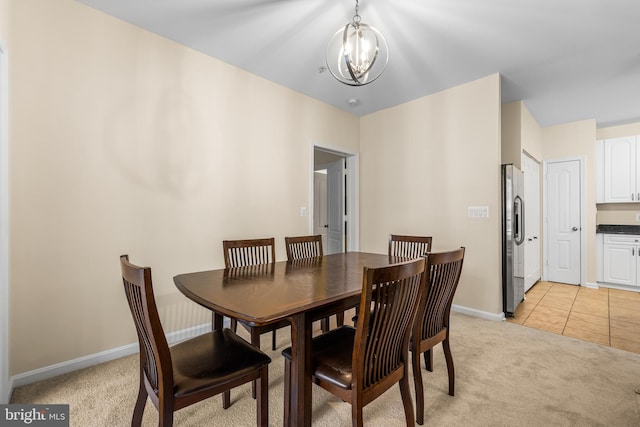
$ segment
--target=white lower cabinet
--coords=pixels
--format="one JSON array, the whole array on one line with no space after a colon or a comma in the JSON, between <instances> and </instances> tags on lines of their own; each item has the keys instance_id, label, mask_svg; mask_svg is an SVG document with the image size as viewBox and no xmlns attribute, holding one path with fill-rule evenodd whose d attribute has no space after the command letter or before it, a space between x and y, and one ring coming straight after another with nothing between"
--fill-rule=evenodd
<instances>
[{"instance_id":1,"label":"white lower cabinet","mask_svg":"<svg viewBox=\"0 0 640 427\"><path fill-rule=\"evenodd\" d=\"M607 283L629 286L640 286L640 265L640 236L622 235L605 235L603 243L603 281Z\"/></svg>"}]
</instances>

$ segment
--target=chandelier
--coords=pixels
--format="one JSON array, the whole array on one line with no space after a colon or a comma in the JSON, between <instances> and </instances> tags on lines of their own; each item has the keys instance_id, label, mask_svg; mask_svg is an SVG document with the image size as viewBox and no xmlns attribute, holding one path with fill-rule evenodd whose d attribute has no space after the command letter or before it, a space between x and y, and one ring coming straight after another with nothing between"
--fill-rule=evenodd
<instances>
[{"instance_id":1,"label":"chandelier","mask_svg":"<svg viewBox=\"0 0 640 427\"><path fill-rule=\"evenodd\" d=\"M326 53L327 66L332 75L340 82L352 86L360 86L373 82L383 73L388 61L388 47L385 39L377 29L361 22L358 0L356 1L354 18L342 28L338 29L328 42Z\"/></svg>"}]
</instances>

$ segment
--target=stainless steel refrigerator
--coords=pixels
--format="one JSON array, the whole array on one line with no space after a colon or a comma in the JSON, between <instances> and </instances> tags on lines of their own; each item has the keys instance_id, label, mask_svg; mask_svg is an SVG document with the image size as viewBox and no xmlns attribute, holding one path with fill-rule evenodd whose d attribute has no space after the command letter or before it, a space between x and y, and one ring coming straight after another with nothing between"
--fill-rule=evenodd
<instances>
[{"instance_id":1,"label":"stainless steel refrigerator","mask_svg":"<svg viewBox=\"0 0 640 427\"><path fill-rule=\"evenodd\" d=\"M502 168L502 272L503 310L507 317L513 317L517 307L524 298L524 240L525 236L524 223L524 174L511 164L504 164Z\"/></svg>"}]
</instances>

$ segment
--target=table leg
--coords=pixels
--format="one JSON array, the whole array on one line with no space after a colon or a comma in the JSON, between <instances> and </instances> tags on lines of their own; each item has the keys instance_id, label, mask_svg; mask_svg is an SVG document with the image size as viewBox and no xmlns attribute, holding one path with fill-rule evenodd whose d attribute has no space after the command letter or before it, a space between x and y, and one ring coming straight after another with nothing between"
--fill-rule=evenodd
<instances>
[{"instance_id":1,"label":"table leg","mask_svg":"<svg viewBox=\"0 0 640 427\"><path fill-rule=\"evenodd\" d=\"M215 312L212 312L212 330L221 330L223 327L223 316ZM222 404L224 409L229 408L231 403L230 400L230 389L222 393Z\"/></svg>"},{"instance_id":2,"label":"table leg","mask_svg":"<svg viewBox=\"0 0 640 427\"><path fill-rule=\"evenodd\" d=\"M213 319L213 330L219 330L223 328L223 316L215 312L212 313Z\"/></svg>"},{"instance_id":3,"label":"table leg","mask_svg":"<svg viewBox=\"0 0 640 427\"><path fill-rule=\"evenodd\" d=\"M312 385L310 376L311 364L311 353L312 323L306 313L301 313L291 318L291 336L292 350L290 396L291 396L289 421L290 426L299 427L311 427L312 392Z\"/></svg>"}]
</instances>

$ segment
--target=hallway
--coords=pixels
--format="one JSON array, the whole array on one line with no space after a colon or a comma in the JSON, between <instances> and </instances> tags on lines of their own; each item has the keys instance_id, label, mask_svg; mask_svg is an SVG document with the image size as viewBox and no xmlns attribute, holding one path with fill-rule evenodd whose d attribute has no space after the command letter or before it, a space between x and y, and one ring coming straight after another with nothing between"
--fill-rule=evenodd
<instances>
[{"instance_id":1,"label":"hallway","mask_svg":"<svg viewBox=\"0 0 640 427\"><path fill-rule=\"evenodd\" d=\"M514 317L506 320L510 322L620 349L640 354L640 293L604 288L594 289L564 284L540 281L526 293L525 300L518 307Z\"/></svg>"}]
</instances>

